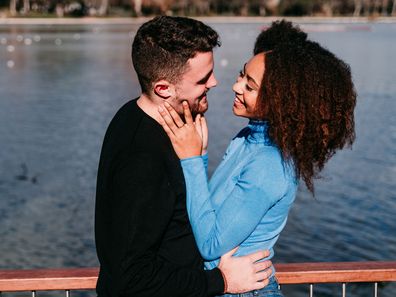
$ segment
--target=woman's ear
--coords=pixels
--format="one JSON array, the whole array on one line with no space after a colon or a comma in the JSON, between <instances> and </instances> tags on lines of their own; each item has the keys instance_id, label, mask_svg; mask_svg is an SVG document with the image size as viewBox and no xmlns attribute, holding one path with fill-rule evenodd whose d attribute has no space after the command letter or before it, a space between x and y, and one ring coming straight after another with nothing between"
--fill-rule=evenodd
<instances>
[{"instance_id":1,"label":"woman's ear","mask_svg":"<svg viewBox=\"0 0 396 297\"><path fill-rule=\"evenodd\" d=\"M175 90L174 85L169 82L165 80L160 80L154 84L154 92L155 94L163 99L168 99L174 96L175 92Z\"/></svg>"}]
</instances>

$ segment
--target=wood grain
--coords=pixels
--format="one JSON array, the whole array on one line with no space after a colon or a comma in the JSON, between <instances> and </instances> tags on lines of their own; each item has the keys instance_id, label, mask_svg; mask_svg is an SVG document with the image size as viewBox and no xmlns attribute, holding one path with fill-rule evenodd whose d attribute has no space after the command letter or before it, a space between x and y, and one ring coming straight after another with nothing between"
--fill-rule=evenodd
<instances>
[{"instance_id":1,"label":"wood grain","mask_svg":"<svg viewBox=\"0 0 396 297\"><path fill-rule=\"evenodd\" d=\"M276 275L280 284L300 284L323 283L374 282L383 282L396 281L396 261L387 261L383 262L332 262L298 263L275 264ZM0 270L0 292L27 291L68 290L94 290L96 285L98 273L98 268L51 269L17 270Z\"/></svg>"}]
</instances>

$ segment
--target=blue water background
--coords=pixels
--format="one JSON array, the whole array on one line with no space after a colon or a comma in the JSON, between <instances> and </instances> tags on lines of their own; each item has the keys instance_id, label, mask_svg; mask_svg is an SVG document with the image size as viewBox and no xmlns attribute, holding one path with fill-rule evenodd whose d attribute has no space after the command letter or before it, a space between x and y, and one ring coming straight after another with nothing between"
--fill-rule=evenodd
<instances>
[{"instance_id":1,"label":"blue water background","mask_svg":"<svg viewBox=\"0 0 396 297\"><path fill-rule=\"evenodd\" d=\"M134 25L0 25L0 268L81 267L98 265L95 252L93 229L94 201L97 166L101 144L107 125L118 108L125 102L139 95L139 87L130 61L130 44L138 26ZM302 187L276 248L275 262L359 261L396 260L396 24L363 23L359 24L305 24L302 28L308 31L310 37L324 45L351 65L358 96L356 112L356 126L357 138L352 150L346 150L337 154L328 164L316 186L316 199ZM220 84L209 93L210 110L207 114L210 131L210 171L214 171L230 139L246 124L246 120L234 117L231 111L234 96L231 87L239 70L250 56L255 38L265 24L255 23L216 23L212 25L221 35L223 46L215 51L217 78ZM315 286L315 296L340 296L342 288L338 285ZM372 296L372 285L357 286L352 285L347 287L348 296ZM294 297L307 296L308 286L284 286L286 296ZM395 297L396 286L392 284L381 287L381 297Z\"/></svg>"}]
</instances>

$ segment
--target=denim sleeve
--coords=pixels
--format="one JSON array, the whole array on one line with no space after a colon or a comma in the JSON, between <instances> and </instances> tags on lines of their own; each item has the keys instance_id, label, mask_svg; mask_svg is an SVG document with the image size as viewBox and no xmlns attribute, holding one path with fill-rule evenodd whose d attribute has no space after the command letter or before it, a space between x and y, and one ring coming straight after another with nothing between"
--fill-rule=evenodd
<instances>
[{"instance_id":1,"label":"denim sleeve","mask_svg":"<svg viewBox=\"0 0 396 297\"><path fill-rule=\"evenodd\" d=\"M207 175L208 171L208 153L207 153L203 155L202 158L203 160L206 173Z\"/></svg>"},{"instance_id":2,"label":"denim sleeve","mask_svg":"<svg viewBox=\"0 0 396 297\"><path fill-rule=\"evenodd\" d=\"M186 182L187 192L187 208L194 235L199 249L204 259L209 260L213 260L218 258L230 250L241 244L254 230L270 207L274 204L285 191L284 185L278 183L279 179L271 171L272 165L257 159L253 159L244 166L229 196L227 196L221 206L217 210L212 206L211 199L212 194L209 189L207 176L205 170L204 161L202 157L194 157L181 161ZM224 173L225 179L230 177L228 172Z\"/></svg>"}]
</instances>

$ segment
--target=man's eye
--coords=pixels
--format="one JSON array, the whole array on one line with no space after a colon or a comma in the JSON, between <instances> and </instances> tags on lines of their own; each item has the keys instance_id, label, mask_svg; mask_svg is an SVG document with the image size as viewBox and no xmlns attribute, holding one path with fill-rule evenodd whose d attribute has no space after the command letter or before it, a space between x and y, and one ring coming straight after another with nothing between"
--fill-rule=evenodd
<instances>
[{"instance_id":1,"label":"man's eye","mask_svg":"<svg viewBox=\"0 0 396 297\"><path fill-rule=\"evenodd\" d=\"M244 74L242 70L240 70L239 73L239 77L244 77Z\"/></svg>"}]
</instances>

